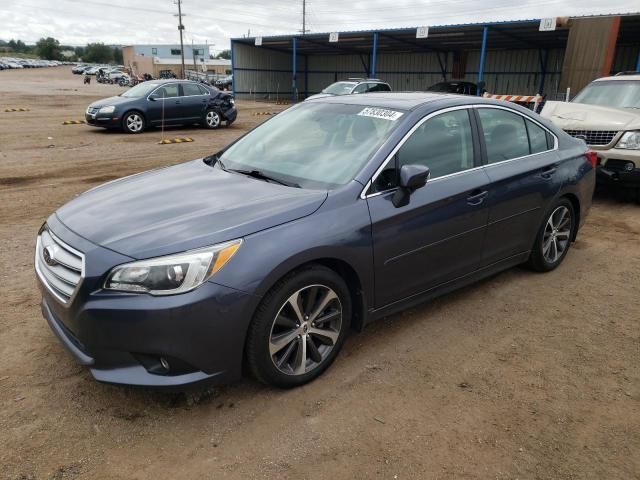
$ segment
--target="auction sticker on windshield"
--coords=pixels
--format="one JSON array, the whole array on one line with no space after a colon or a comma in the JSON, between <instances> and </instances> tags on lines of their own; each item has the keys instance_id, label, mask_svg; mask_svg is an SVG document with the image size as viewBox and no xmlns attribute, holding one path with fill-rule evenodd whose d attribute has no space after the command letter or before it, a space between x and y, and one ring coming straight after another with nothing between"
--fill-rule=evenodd
<instances>
[{"instance_id":1,"label":"auction sticker on windshield","mask_svg":"<svg viewBox=\"0 0 640 480\"><path fill-rule=\"evenodd\" d=\"M404 114L401 112L395 111L387 109L371 107L367 107L357 114L360 116L372 117L375 118L388 120L392 121L396 121Z\"/></svg>"}]
</instances>

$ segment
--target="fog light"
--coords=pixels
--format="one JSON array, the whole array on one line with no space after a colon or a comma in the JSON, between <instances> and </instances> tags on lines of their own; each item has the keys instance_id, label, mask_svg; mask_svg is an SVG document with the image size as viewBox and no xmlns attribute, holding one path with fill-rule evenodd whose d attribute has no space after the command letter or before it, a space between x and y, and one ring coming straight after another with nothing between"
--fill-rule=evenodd
<instances>
[{"instance_id":1,"label":"fog light","mask_svg":"<svg viewBox=\"0 0 640 480\"><path fill-rule=\"evenodd\" d=\"M635 167L635 164L632 162L627 162L625 165L625 170L629 172L633 171Z\"/></svg>"},{"instance_id":2,"label":"fog light","mask_svg":"<svg viewBox=\"0 0 640 480\"><path fill-rule=\"evenodd\" d=\"M163 357L160 358L160 363L163 368L167 371L171 370L170 369L170 366L168 361Z\"/></svg>"}]
</instances>

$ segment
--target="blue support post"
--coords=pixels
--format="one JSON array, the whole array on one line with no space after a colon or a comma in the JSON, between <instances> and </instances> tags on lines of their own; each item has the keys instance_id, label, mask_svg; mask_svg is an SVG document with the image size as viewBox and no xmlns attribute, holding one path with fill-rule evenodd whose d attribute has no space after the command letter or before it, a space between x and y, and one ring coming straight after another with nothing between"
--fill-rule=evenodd
<instances>
[{"instance_id":1,"label":"blue support post","mask_svg":"<svg viewBox=\"0 0 640 480\"><path fill-rule=\"evenodd\" d=\"M637 62L636 68L636 72L640 72L640 53L639 51Z\"/></svg>"},{"instance_id":2,"label":"blue support post","mask_svg":"<svg viewBox=\"0 0 640 480\"><path fill-rule=\"evenodd\" d=\"M484 26L483 29L482 45L481 49L480 62L478 74L478 82L479 86L483 82L484 72L484 68L486 52L487 39L488 31L488 26ZM482 88L478 88L477 95L480 96Z\"/></svg>"},{"instance_id":3,"label":"blue support post","mask_svg":"<svg viewBox=\"0 0 640 480\"><path fill-rule=\"evenodd\" d=\"M293 54L292 61L292 101L296 100L295 96L296 94L296 86L297 64L297 41L296 37L292 37L292 56Z\"/></svg>"},{"instance_id":4,"label":"blue support post","mask_svg":"<svg viewBox=\"0 0 640 480\"><path fill-rule=\"evenodd\" d=\"M370 78L375 78L376 72L377 51L378 39L378 33L374 31L373 38L373 47L371 60L370 65Z\"/></svg>"},{"instance_id":5,"label":"blue support post","mask_svg":"<svg viewBox=\"0 0 640 480\"><path fill-rule=\"evenodd\" d=\"M236 80L235 76L234 57L234 42L235 41L231 40L230 51L230 55L232 75L232 94L235 99L236 93Z\"/></svg>"}]
</instances>

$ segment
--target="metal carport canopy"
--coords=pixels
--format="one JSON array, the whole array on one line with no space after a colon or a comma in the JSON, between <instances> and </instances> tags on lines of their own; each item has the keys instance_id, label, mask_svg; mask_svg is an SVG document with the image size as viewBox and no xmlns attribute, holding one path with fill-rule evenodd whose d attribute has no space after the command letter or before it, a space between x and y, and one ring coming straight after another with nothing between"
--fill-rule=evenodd
<instances>
[{"instance_id":1,"label":"metal carport canopy","mask_svg":"<svg viewBox=\"0 0 640 480\"><path fill-rule=\"evenodd\" d=\"M492 49L509 48L560 48L566 45L569 29L564 27L559 27L554 31L539 31L540 19L472 24L430 26L428 37L423 39L416 38L417 27L409 28L385 29L339 32L339 42L329 42L329 33L318 33L262 37L262 47L288 53L292 53L292 37L297 39L297 55L367 54L372 52L374 33L378 34L377 52L392 52L396 53L409 52L469 50L481 48L484 26L488 27L488 35L487 42ZM248 38L233 38L232 42L243 43L251 45L255 44L255 37Z\"/></svg>"}]
</instances>

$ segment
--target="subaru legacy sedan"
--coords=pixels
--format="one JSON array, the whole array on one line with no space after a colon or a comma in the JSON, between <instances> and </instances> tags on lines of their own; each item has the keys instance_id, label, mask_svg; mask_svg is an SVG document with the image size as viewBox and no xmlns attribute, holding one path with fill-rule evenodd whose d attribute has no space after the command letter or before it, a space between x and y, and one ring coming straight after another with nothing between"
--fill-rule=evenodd
<instances>
[{"instance_id":1,"label":"subaru legacy sedan","mask_svg":"<svg viewBox=\"0 0 640 480\"><path fill-rule=\"evenodd\" d=\"M94 102L87 107L85 118L88 125L113 129L121 129L128 133L139 134L149 127L173 126L197 124L210 129L216 129L224 123L229 126L236 120L237 114L234 98L229 94L207 85L187 80L154 80L141 83L119 95Z\"/></svg>"},{"instance_id":2,"label":"subaru legacy sedan","mask_svg":"<svg viewBox=\"0 0 640 480\"><path fill-rule=\"evenodd\" d=\"M208 157L127 177L87 191L53 213L38 232L34 264L42 294L42 313L64 346L101 382L174 388L200 381L227 383L238 379L245 370L267 384L292 388L316 378L333 363L350 329L359 330L372 321L522 263L539 272L551 271L562 263L588 213L595 184L595 157L584 144L530 111L512 104L465 96L418 93L377 93L343 97L330 97L303 102L270 119L224 149Z\"/></svg>"}]
</instances>

